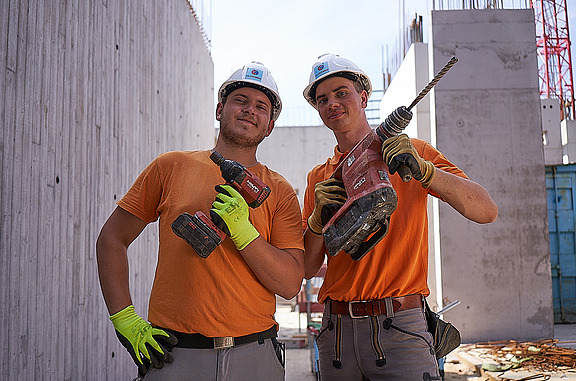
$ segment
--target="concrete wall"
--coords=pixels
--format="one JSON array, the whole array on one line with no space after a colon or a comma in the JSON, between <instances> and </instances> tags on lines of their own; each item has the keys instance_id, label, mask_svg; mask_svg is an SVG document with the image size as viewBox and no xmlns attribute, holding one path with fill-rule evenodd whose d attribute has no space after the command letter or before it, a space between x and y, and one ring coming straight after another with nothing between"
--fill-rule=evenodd
<instances>
[{"instance_id":1,"label":"concrete wall","mask_svg":"<svg viewBox=\"0 0 576 381\"><path fill-rule=\"evenodd\" d=\"M0 380L128 380L136 376L136 367L116 337L102 298L98 281L94 246L100 227L141 170L157 155L165 150L207 148L214 145L213 63L187 1L159 2L124 1L47 2L23 1L0 1L0 158L1 162L0 283ZM147 301L156 262L157 226L150 226L130 249L132 295L137 312L146 317Z\"/></svg>"},{"instance_id":2,"label":"concrete wall","mask_svg":"<svg viewBox=\"0 0 576 381\"><path fill-rule=\"evenodd\" d=\"M560 103L558 99L545 98L541 100L542 126L542 139L544 146L545 165L555 165L562 164L563 149L560 124Z\"/></svg>"},{"instance_id":3,"label":"concrete wall","mask_svg":"<svg viewBox=\"0 0 576 381\"><path fill-rule=\"evenodd\" d=\"M561 136L563 148L563 164L569 164L576 163L576 121L568 120L563 120L561 123Z\"/></svg>"},{"instance_id":4,"label":"concrete wall","mask_svg":"<svg viewBox=\"0 0 576 381\"><path fill-rule=\"evenodd\" d=\"M296 191L301 205L306 187L306 176L315 164L325 163L327 159L333 156L334 148L337 143L332 131L323 125L321 126L279 127L275 127L270 136L265 139L258 148L258 159L270 168L279 172L292 184Z\"/></svg>"},{"instance_id":5,"label":"concrete wall","mask_svg":"<svg viewBox=\"0 0 576 381\"><path fill-rule=\"evenodd\" d=\"M469 10L465 11L432 11L431 16L430 49L431 72L436 73L454 55L460 60L432 92L431 112L438 148L462 168L474 180L485 186L499 206L498 221L486 227L467 221L446 204L440 202L439 213L444 296L463 303L444 316L461 329L464 341L515 339L520 340L552 337L553 327L551 275L548 239L544 159L543 151L534 18L532 10Z\"/></svg>"},{"instance_id":6,"label":"concrete wall","mask_svg":"<svg viewBox=\"0 0 576 381\"><path fill-rule=\"evenodd\" d=\"M430 80L428 70L429 65L428 60L428 44L424 43L413 43L410 47L404 58L400 67L394 77L394 79L384 94L380 103L380 122L383 122L389 114L393 112L397 107L403 106L408 107ZM431 142L430 129L430 97L426 95L411 111L413 114L411 121L403 132L411 137L418 138Z\"/></svg>"},{"instance_id":7,"label":"concrete wall","mask_svg":"<svg viewBox=\"0 0 576 381\"><path fill-rule=\"evenodd\" d=\"M381 121L385 120L388 115L400 106L408 107L412 102L427 85L431 79L429 74L428 43L413 43L406 54L399 69L383 97L380 105ZM428 224L429 250L428 283L431 294L428 299L431 308L439 310L438 306L444 306L442 291L442 278L440 262L439 237L440 228L437 219L438 202L435 198L429 197L428 208ZM435 145L436 137L431 135L430 103L430 95L423 98L412 110L413 115L410 122L403 132L409 136L422 139Z\"/></svg>"}]
</instances>

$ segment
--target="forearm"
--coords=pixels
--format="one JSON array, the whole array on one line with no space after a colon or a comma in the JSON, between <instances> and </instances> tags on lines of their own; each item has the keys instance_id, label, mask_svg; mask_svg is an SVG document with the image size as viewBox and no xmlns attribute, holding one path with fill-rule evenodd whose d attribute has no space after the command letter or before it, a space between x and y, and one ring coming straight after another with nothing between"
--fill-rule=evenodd
<instances>
[{"instance_id":1,"label":"forearm","mask_svg":"<svg viewBox=\"0 0 576 381\"><path fill-rule=\"evenodd\" d=\"M292 299L300 290L304 274L303 255L302 250L294 249L281 250L269 244L263 237L259 236L244 248L241 252L244 259L263 285L276 294L286 299Z\"/></svg>"},{"instance_id":2,"label":"forearm","mask_svg":"<svg viewBox=\"0 0 576 381\"><path fill-rule=\"evenodd\" d=\"M132 303L129 290L129 269L127 255L127 249L120 243L101 236L97 242L97 253L98 271L102 293L110 316L121 310Z\"/></svg>"},{"instance_id":3,"label":"forearm","mask_svg":"<svg viewBox=\"0 0 576 381\"><path fill-rule=\"evenodd\" d=\"M318 272L324 262L325 255L324 252L324 243L323 236L315 234L307 229L306 230L304 236L305 251L304 258L305 278L309 279L315 276Z\"/></svg>"},{"instance_id":4,"label":"forearm","mask_svg":"<svg viewBox=\"0 0 576 381\"><path fill-rule=\"evenodd\" d=\"M484 187L474 181L460 177L437 168L434 178L431 184L431 190L439 194L443 199L463 216L472 221L482 224L491 223L496 220L498 212L498 207Z\"/></svg>"},{"instance_id":5,"label":"forearm","mask_svg":"<svg viewBox=\"0 0 576 381\"><path fill-rule=\"evenodd\" d=\"M96 250L98 266L98 271L102 292L110 315L115 313L132 304L129 289L129 269L127 253L128 247L146 226L145 222L121 208L117 207L103 226L96 243Z\"/></svg>"}]
</instances>

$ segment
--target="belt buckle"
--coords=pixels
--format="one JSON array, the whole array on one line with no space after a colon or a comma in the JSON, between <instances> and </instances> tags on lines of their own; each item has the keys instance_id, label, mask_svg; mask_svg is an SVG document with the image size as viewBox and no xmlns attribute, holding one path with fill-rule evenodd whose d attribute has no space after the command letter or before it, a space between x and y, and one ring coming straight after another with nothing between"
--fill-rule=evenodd
<instances>
[{"instance_id":1,"label":"belt buckle","mask_svg":"<svg viewBox=\"0 0 576 381\"><path fill-rule=\"evenodd\" d=\"M348 304L348 308L350 317L353 318L365 318L370 316L368 315L355 316L352 309L352 305L355 303L364 303L364 301L350 301Z\"/></svg>"},{"instance_id":2,"label":"belt buckle","mask_svg":"<svg viewBox=\"0 0 576 381\"><path fill-rule=\"evenodd\" d=\"M213 340L214 349L218 349L229 348L234 346L234 337L214 337Z\"/></svg>"}]
</instances>

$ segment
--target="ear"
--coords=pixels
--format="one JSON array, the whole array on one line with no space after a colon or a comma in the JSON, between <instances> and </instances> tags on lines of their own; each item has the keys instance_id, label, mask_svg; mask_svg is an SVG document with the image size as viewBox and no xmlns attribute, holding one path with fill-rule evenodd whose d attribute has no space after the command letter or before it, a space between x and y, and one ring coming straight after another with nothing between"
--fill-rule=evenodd
<instances>
[{"instance_id":1,"label":"ear","mask_svg":"<svg viewBox=\"0 0 576 381\"><path fill-rule=\"evenodd\" d=\"M362 108L367 108L368 94L366 90L362 90L362 92L360 94L361 100L361 104Z\"/></svg>"},{"instance_id":2,"label":"ear","mask_svg":"<svg viewBox=\"0 0 576 381\"><path fill-rule=\"evenodd\" d=\"M267 138L271 133L274 127L274 123L275 123L272 119L269 123L268 128L266 135Z\"/></svg>"},{"instance_id":3,"label":"ear","mask_svg":"<svg viewBox=\"0 0 576 381\"><path fill-rule=\"evenodd\" d=\"M215 112L216 118L216 120L220 121L221 117L222 109L223 109L223 105L220 101L217 105L216 110L216 114Z\"/></svg>"}]
</instances>

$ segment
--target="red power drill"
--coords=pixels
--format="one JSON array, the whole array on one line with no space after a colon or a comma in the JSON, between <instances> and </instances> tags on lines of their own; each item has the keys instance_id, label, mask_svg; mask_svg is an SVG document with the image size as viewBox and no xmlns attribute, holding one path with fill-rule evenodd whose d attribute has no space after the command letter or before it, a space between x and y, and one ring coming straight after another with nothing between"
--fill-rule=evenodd
<instances>
[{"instance_id":1,"label":"red power drill","mask_svg":"<svg viewBox=\"0 0 576 381\"><path fill-rule=\"evenodd\" d=\"M219 215L211 210L209 219L202 211L198 211L193 215L182 213L171 225L173 232L186 241L196 252L200 257L207 258L216 247L222 243L229 231L226 225ZM251 208L255 208L261 205L270 194L270 188L250 171L241 164L235 161L225 159L218 152L214 151L209 158L220 167L223 178L239 192Z\"/></svg>"},{"instance_id":2,"label":"red power drill","mask_svg":"<svg viewBox=\"0 0 576 381\"><path fill-rule=\"evenodd\" d=\"M342 180L347 194L347 200L325 225L323 229L323 235L326 248L330 255L334 256L343 251L349 254L354 261L361 259L367 253L387 234L390 218L397 206L397 195L389 180L387 166L382 157L381 149L382 143L388 138L400 134L410 121L412 117L411 110L431 89L458 60L453 57L426 87L422 90L409 107L400 106L388 116L384 122L365 136L347 155L342 162L336 169L332 177ZM404 182L410 181L411 177L410 169L403 164L396 169Z\"/></svg>"}]
</instances>

